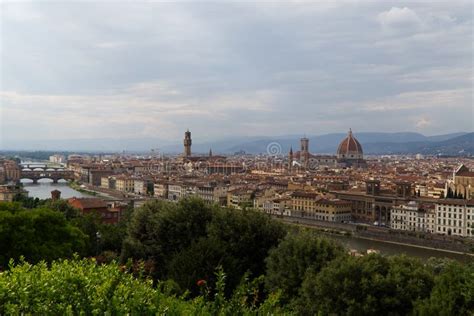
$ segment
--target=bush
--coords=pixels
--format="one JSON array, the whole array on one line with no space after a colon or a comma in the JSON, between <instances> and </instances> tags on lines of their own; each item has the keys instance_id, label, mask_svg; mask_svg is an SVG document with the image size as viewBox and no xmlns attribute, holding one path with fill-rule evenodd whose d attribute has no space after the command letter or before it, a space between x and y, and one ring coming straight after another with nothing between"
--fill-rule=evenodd
<instances>
[{"instance_id":1,"label":"bush","mask_svg":"<svg viewBox=\"0 0 474 316\"><path fill-rule=\"evenodd\" d=\"M0 315L146 315L245 315L280 314L284 313L278 307L278 296L273 294L269 300L262 302L254 301L257 285L261 280L250 281L244 280L231 299L227 300L223 293L225 285L225 273L221 270L217 271L218 287L212 290L213 296L207 300L203 296L187 301L161 290L171 288L169 282L154 288L150 279L136 278L121 267L114 263L106 265L97 265L94 260L84 259L77 259L71 260L54 261L49 268L45 262L34 265L22 262L18 265L10 264L10 270L0 274Z\"/></svg>"},{"instance_id":2,"label":"bush","mask_svg":"<svg viewBox=\"0 0 474 316\"><path fill-rule=\"evenodd\" d=\"M267 270L265 283L267 289L271 292L281 290L283 302L289 302L297 297L306 272L310 270L317 273L332 260L344 254L344 250L342 246L331 240L316 235L310 231L303 231L289 234L276 248L272 249L266 261Z\"/></svg>"},{"instance_id":3,"label":"bush","mask_svg":"<svg viewBox=\"0 0 474 316\"><path fill-rule=\"evenodd\" d=\"M77 228L70 224L61 213L47 209L37 209L27 210L10 203L2 204L0 212L0 267L6 268L11 257L16 260L22 256L28 261L32 263L38 262L42 260L51 261L58 258L67 258L72 256L74 252L84 253L86 244L87 237Z\"/></svg>"},{"instance_id":4,"label":"bush","mask_svg":"<svg viewBox=\"0 0 474 316\"><path fill-rule=\"evenodd\" d=\"M303 315L323 314L354 315L406 315L412 311L414 301L428 297L433 285L433 279L432 272L423 266L420 261L402 256L385 258L379 255L369 255L364 257L342 257L333 261L317 275L310 270L304 280L301 292L301 298L298 303L298 312Z\"/></svg>"}]
</instances>

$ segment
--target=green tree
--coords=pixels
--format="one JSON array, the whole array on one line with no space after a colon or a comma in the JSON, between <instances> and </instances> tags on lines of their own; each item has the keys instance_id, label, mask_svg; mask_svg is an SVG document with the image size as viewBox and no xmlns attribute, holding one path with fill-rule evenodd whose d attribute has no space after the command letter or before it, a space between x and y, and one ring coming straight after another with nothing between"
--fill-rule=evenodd
<instances>
[{"instance_id":1,"label":"green tree","mask_svg":"<svg viewBox=\"0 0 474 316\"><path fill-rule=\"evenodd\" d=\"M61 213L69 220L76 218L80 216L80 210L70 205L66 200L62 200L62 199L54 201L50 199L49 199L44 202L44 206L47 208L57 211Z\"/></svg>"},{"instance_id":2,"label":"green tree","mask_svg":"<svg viewBox=\"0 0 474 316\"><path fill-rule=\"evenodd\" d=\"M344 254L344 248L339 244L326 238L321 237L310 231L303 230L303 231L290 234L275 248L271 250L266 262L266 276L265 280L266 288L271 292L282 290L282 301L289 302L297 296L305 275L310 268L316 274L332 260Z\"/></svg>"},{"instance_id":3,"label":"green tree","mask_svg":"<svg viewBox=\"0 0 474 316\"><path fill-rule=\"evenodd\" d=\"M201 200L193 198L194 199L184 199L177 204L161 201L154 201L147 203L133 213L127 231L127 236L124 241L121 257L123 263L129 258L151 260L155 261L160 268L161 277L166 273L165 268L166 264L173 256L189 246L193 242L206 235L207 224L212 218L213 209Z\"/></svg>"},{"instance_id":4,"label":"green tree","mask_svg":"<svg viewBox=\"0 0 474 316\"><path fill-rule=\"evenodd\" d=\"M429 296L433 283L432 272L421 264L418 260L401 256L386 258L379 255L369 255L359 258L347 256L334 260L318 274L311 271L305 276L301 293L301 299L298 303L298 311L303 315L323 314L356 315L407 315L413 310L413 301L425 298Z\"/></svg>"},{"instance_id":5,"label":"green tree","mask_svg":"<svg viewBox=\"0 0 474 316\"><path fill-rule=\"evenodd\" d=\"M249 271L249 277L257 277L264 274L264 261L270 249L278 245L279 241L285 236L286 232L282 225L264 214L250 210L216 209L212 219L207 228L207 234L178 253L167 264L168 277L174 279L182 288L191 289L195 294L197 290L195 284L198 279L204 279L211 284L214 284L214 269L221 265L226 272L226 295L230 294L240 282L243 275Z\"/></svg>"},{"instance_id":6,"label":"green tree","mask_svg":"<svg viewBox=\"0 0 474 316\"><path fill-rule=\"evenodd\" d=\"M17 260L22 256L29 262L35 263L41 260L50 261L54 259L71 257L74 252L84 253L86 240L86 236L78 229L69 223L61 213L47 209L18 210L17 206L13 206L10 212L8 206L1 209L0 214L0 266L5 268L11 258Z\"/></svg>"},{"instance_id":7,"label":"green tree","mask_svg":"<svg viewBox=\"0 0 474 316\"><path fill-rule=\"evenodd\" d=\"M225 256L222 262L222 266L227 273L227 279L228 289L232 290L238 285L243 274L248 271L250 272L250 277L257 277L265 273L265 260L271 249L277 246L287 233L287 231L281 223L274 220L266 214L252 210L221 209L214 217L209 225L208 232L208 237L212 243L220 244L225 252Z\"/></svg>"},{"instance_id":8,"label":"green tree","mask_svg":"<svg viewBox=\"0 0 474 316\"><path fill-rule=\"evenodd\" d=\"M474 315L474 263L463 265L456 262L451 262L444 266L442 271L435 280L435 284L431 293L430 297L419 301L416 305L415 314L420 315L456 315L463 316Z\"/></svg>"}]
</instances>

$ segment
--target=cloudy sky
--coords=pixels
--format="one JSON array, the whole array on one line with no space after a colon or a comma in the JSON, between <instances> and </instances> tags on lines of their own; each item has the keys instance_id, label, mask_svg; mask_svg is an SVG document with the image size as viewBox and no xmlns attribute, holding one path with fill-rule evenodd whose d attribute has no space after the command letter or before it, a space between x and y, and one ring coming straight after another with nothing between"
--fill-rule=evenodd
<instances>
[{"instance_id":1,"label":"cloudy sky","mask_svg":"<svg viewBox=\"0 0 474 316\"><path fill-rule=\"evenodd\" d=\"M350 127L356 131L416 131L427 135L473 130L473 8L469 1L434 1L412 2L367 1L259 2L181 2L175 3L137 2L78 1L69 3L51 2L0 2L0 39L0 143L23 139L128 138L153 137L170 140L181 139L186 127L205 141L229 136L321 134L346 131Z\"/></svg>"}]
</instances>

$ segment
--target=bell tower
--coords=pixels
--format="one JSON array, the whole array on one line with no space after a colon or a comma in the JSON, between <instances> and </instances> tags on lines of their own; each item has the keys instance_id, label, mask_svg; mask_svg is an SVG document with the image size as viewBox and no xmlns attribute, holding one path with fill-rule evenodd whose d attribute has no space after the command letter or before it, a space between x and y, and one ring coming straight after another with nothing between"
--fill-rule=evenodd
<instances>
[{"instance_id":1,"label":"bell tower","mask_svg":"<svg viewBox=\"0 0 474 316\"><path fill-rule=\"evenodd\" d=\"M300 147L301 145L300 152L300 159L302 163L302 165L306 168L308 167L309 159L309 139L305 137L304 137L300 139Z\"/></svg>"},{"instance_id":2,"label":"bell tower","mask_svg":"<svg viewBox=\"0 0 474 316\"><path fill-rule=\"evenodd\" d=\"M289 173L292 173L293 163L293 151L291 146L290 149L288 157L288 169Z\"/></svg>"},{"instance_id":3,"label":"bell tower","mask_svg":"<svg viewBox=\"0 0 474 316\"><path fill-rule=\"evenodd\" d=\"M192 144L191 133L188 129L185 133L184 142L184 156L186 157L190 157L191 155L191 146Z\"/></svg>"}]
</instances>

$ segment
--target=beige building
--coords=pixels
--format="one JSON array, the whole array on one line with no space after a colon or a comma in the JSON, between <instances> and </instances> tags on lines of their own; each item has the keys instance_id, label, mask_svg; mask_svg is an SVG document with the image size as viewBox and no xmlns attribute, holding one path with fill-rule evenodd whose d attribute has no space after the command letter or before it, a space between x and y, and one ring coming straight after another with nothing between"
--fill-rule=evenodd
<instances>
[{"instance_id":1,"label":"beige building","mask_svg":"<svg viewBox=\"0 0 474 316\"><path fill-rule=\"evenodd\" d=\"M168 182L166 181L156 181L154 184L154 196L158 198L160 198L167 199L168 195Z\"/></svg>"},{"instance_id":2,"label":"beige building","mask_svg":"<svg viewBox=\"0 0 474 316\"><path fill-rule=\"evenodd\" d=\"M278 198L268 199L263 202L262 209L265 213L274 215L291 216L292 200L290 197L280 197L282 198Z\"/></svg>"},{"instance_id":3,"label":"beige building","mask_svg":"<svg viewBox=\"0 0 474 316\"><path fill-rule=\"evenodd\" d=\"M0 185L0 201L10 202L13 201L14 197L19 194L26 196L28 196L28 191L24 190L21 186L17 185Z\"/></svg>"},{"instance_id":4,"label":"beige building","mask_svg":"<svg viewBox=\"0 0 474 316\"><path fill-rule=\"evenodd\" d=\"M123 176L119 176L115 177L116 181L115 186L116 184L116 190L123 192L134 192L134 179L128 176L122 175Z\"/></svg>"},{"instance_id":5,"label":"beige building","mask_svg":"<svg viewBox=\"0 0 474 316\"><path fill-rule=\"evenodd\" d=\"M253 200L255 193L255 191L251 189L241 188L236 188L238 189L229 190L227 194L227 206L230 207L240 209L244 207L245 206L253 206Z\"/></svg>"},{"instance_id":6,"label":"beige building","mask_svg":"<svg viewBox=\"0 0 474 316\"><path fill-rule=\"evenodd\" d=\"M342 200L325 198L317 193L307 192L294 192L291 197L292 199L292 215L302 217L318 220L336 222L346 222L352 220L351 212L352 208L352 202Z\"/></svg>"},{"instance_id":7,"label":"beige building","mask_svg":"<svg viewBox=\"0 0 474 316\"><path fill-rule=\"evenodd\" d=\"M199 198L203 199L206 203L211 204L215 203L221 205L226 205L228 188L226 185L211 183L209 184L202 184L196 186L196 194Z\"/></svg>"}]
</instances>

